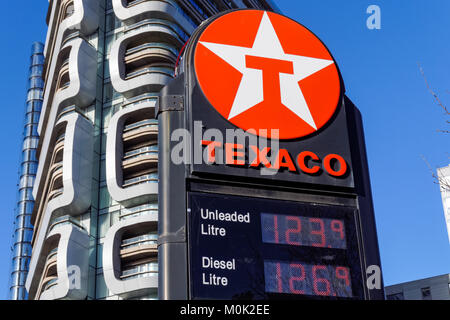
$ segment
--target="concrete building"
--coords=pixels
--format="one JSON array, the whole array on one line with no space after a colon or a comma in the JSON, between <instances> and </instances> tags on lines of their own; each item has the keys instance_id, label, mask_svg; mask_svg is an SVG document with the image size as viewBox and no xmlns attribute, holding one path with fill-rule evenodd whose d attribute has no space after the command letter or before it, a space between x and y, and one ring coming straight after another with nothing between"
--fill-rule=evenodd
<instances>
[{"instance_id":1,"label":"concrete building","mask_svg":"<svg viewBox=\"0 0 450 320\"><path fill-rule=\"evenodd\" d=\"M33 192L35 203L31 218L34 230L31 242L33 250L26 285L30 299L156 299L158 282L157 239L158 147L157 143L158 125L154 118L154 110L159 90L173 78L175 65L179 52L197 26L204 20L220 11L249 7L278 11L271 1L263 0L50 0L47 18L48 30L44 52L45 62L43 73L45 82L42 111L38 127L40 137L36 152L39 162Z\"/></svg>"},{"instance_id":2,"label":"concrete building","mask_svg":"<svg viewBox=\"0 0 450 320\"><path fill-rule=\"evenodd\" d=\"M441 168L437 170L441 193L445 218L448 233L449 241L450 244L450 164L449 166Z\"/></svg>"},{"instance_id":3,"label":"concrete building","mask_svg":"<svg viewBox=\"0 0 450 320\"><path fill-rule=\"evenodd\" d=\"M443 275L407 282L385 287L385 291L387 300L450 300L450 274L445 274Z\"/></svg>"},{"instance_id":4,"label":"concrete building","mask_svg":"<svg viewBox=\"0 0 450 320\"><path fill-rule=\"evenodd\" d=\"M25 115L21 162L19 174L18 193L17 205L15 211L14 231L12 245L12 256L11 275L9 287L9 299L14 300L23 300L27 298L27 293L25 289L25 282L28 270L28 267L31 256L31 240L33 231L33 227L30 222L34 204L32 193L38 162L36 156L36 149L38 145L38 135L37 130L42 104L42 100L44 83L42 77L44 58L43 54L44 44L37 42L32 44L29 74L27 86L27 97L25 107Z\"/></svg>"}]
</instances>

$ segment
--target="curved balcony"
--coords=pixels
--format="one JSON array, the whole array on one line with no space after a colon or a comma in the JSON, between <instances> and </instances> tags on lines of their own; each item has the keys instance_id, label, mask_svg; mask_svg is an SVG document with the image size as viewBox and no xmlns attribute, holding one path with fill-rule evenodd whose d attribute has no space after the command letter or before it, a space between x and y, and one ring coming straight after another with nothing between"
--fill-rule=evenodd
<instances>
[{"instance_id":1,"label":"curved balcony","mask_svg":"<svg viewBox=\"0 0 450 320\"><path fill-rule=\"evenodd\" d=\"M123 159L122 164L124 180L124 187L131 185L130 181L134 181L133 179L141 178L147 176L151 173L155 174L157 169L158 163L158 145L152 145L139 148L125 153ZM144 181L148 181L148 178L144 178L143 182Z\"/></svg>"},{"instance_id":2,"label":"curved balcony","mask_svg":"<svg viewBox=\"0 0 450 320\"><path fill-rule=\"evenodd\" d=\"M158 173L153 173L149 174L130 179L124 180L123 187L125 188L130 187L136 185L148 183L157 183L158 181Z\"/></svg>"},{"instance_id":3,"label":"curved balcony","mask_svg":"<svg viewBox=\"0 0 450 320\"><path fill-rule=\"evenodd\" d=\"M81 230L85 230L84 229L79 223L76 219L69 215L65 215L57 218L53 219L49 226L47 234L48 233L49 233L54 229L61 226L70 224Z\"/></svg>"},{"instance_id":4,"label":"curved balcony","mask_svg":"<svg viewBox=\"0 0 450 320\"><path fill-rule=\"evenodd\" d=\"M49 201L63 194L63 190L65 189L61 188L57 188L59 189L52 190L48 195L48 201Z\"/></svg>"},{"instance_id":5,"label":"curved balcony","mask_svg":"<svg viewBox=\"0 0 450 320\"><path fill-rule=\"evenodd\" d=\"M53 286L52 284L56 284L57 278L57 259L58 247L56 247L49 251L46 258L42 273L42 277L40 285L38 290L41 294L49 288Z\"/></svg>"},{"instance_id":6,"label":"curved balcony","mask_svg":"<svg viewBox=\"0 0 450 320\"><path fill-rule=\"evenodd\" d=\"M155 27L159 27L165 29L167 33L168 33L179 39L181 43L185 43L189 39L189 35L179 26L175 23L167 20L151 18L150 19L146 19L133 24L124 28L124 34L134 31L136 32L148 28Z\"/></svg>"},{"instance_id":7,"label":"curved balcony","mask_svg":"<svg viewBox=\"0 0 450 320\"><path fill-rule=\"evenodd\" d=\"M140 121L129 124L125 126L123 132L122 137L125 149L128 150L134 147L147 144L150 140L150 143L156 143L158 134L158 121L155 119L146 119Z\"/></svg>"},{"instance_id":8,"label":"curved balcony","mask_svg":"<svg viewBox=\"0 0 450 320\"><path fill-rule=\"evenodd\" d=\"M159 42L152 42L150 43L144 43L130 48L126 50L125 55L125 59L131 59L134 54L145 51L149 49L160 49L169 51L175 58L175 59L178 57L179 51L171 45L165 43Z\"/></svg>"},{"instance_id":9,"label":"curved balcony","mask_svg":"<svg viewBox=\"0 0 450 320\"><path fill-rule=\"evenodd\" d=\"M157 277L158 275L158 264L157 260L155 261L144 264L128 268L122 270L122 275L120 276L121 280L127 280L145 277Z\"/></svg>"},{"instance_id":10,"label":"curved balcony","mask_svg":"<svg viewBox=\"0 0 450 320\"><path fill-rule=\"evenodd\" d=\"M130 133L135 131L136 130L146 128L156 128L157 130L158 124L158 120L156 119L147 119L135 123L129 124L124 127L123 133Z\"/></svg>"},{"instance_id":11,"label":"curved balcony","mask_svg":"<svg viewBox=\"0 0 450 320\"><path fill-rule=\"evenodd\" d=\"M65 107L61 109L58 115L57 120L58 120L64 116L70 114L74 112L77 112L77 109L75 105L72 105Z\"/></svg>"},{"instance_id":12,"label":"curved balcony","mask_svg":"<svg viewBox=\"0 0 450 320\"><path fill-rule=\"evenodd\" d=\"M47 290L57 285L58 283L58 277L55 275L50 277L44 278L39 290L40 294L39 293L39 298L41 298L43 293Z\"/></svg>"},{"instance_id":13,"label":"curved balcony","mask_svg":"<svg viewBox=\"0 0 450 320\"><path fill-rule=\"evenodd\" d=\"M136 105L123 108L114 114L109 123L106 151L106 176L108 189L112 198L126 207L132 207L153 201L157 198L158 179L157 174L158 153L156 148L157 138L157 130L156 121L153 126L151 122L140 122L154 118L154 106L155 98L152 93L151 95L144 95L129 100L128 103L133 103ZM144 149L141 148L151 147L151 145L155 145L155 147ZM150 100L151 103L147 102L142 102Z\"/></svg>"},{"instance_id":14,"label":"curved balcony","mask_svg":"<svg viewBox=\"0 0 450 320\"><path fill-rule=\"evenodd\" d=\"M125 250L143 246L150 245L157 245L158 236L156 232L157 231L150 233L143 235L142 235L135 237L122 240L121 249L121 250Z\"/></svg>"},{"instance_id":15,"label":"curved balcony","mask_svg":"<svg viewBox=\"0 0 450 320\"><path fill-rule=\"evenodd\" d=\"M120 296L126 299L137 297L154 292L158 285L158 276L157 245L155 245L157 225L157 214L153 213L118 221L109 229L104 239L103 252L103 267L105 282L112 293ZM145 205L140 207L144 209ZM132 208L136 210L139 208Z\"/></svg>"},{"instance_id":16,"label":"curved balcony","mask_svg":"<svg viewBox=\"0 0 450 320\"><path fill-rule=\"evenodd\" d=\"M124 60L127 73L126 78L133 77L132 72L149 67L157 67L166 68L169 70L164 72L169 74L167 75L172 76L175 63L178 55L178 51L174 45L159 42L147 43L148 39L139 39L138 43L134 43L132 47L126 50ZM161 72L161 71L155 70L152 72Z\"/></svg>"},{"instance_id":17,"label":"curved balcony","mask_svg":"<svg viewBox=\"0 0 450 320\"><path fill-rule=\"evenodd\" d=\"M122 106L122 108L130 108L137 105L150 102L155 104L158 100L158 94L152 93L147 93L128 99L126 99Z\"/></svg>"},{"instance_id":18,"label":"curved balcony","mask_svg":"<svg viewBox=\"0 0 450 320\"><path fill-rule=\"evenodd\" d=\"M62 42L62 46L64 46L69 42L72 40L79 38L84 40L87 41L85 37L80 31L76 30L74 31L69 33L65 35Z\"/></svg>"},{"instance_id":19,"label":"curved balcony","mask_svg":"<svg viewBox=\"0 0 450 320\"><path fill-rule=\"evenodd\" d=\"M174 67L168 64L165 64L165 66L159 66L147 67L136 70L127 74L126 79L127 80L138 77L139 76L147 74L161 74L165 76L172 77L174 74Z\"/></svg>"},{"instance_id":20,"label":"curved balcony","mask_svg":"<svg viewBox=\"0 0 450 320\"><path fill-rule=\"evenodd\" d=\"M62 174L63 162L64 161L60 161L55 163L50 167L49 173L50 175L54 175L61 172L57 172L60 171L61 171Z\"/></svg>"},{"instance_id":21,"label":"curved balcony","mask_svg":"<svg viewBox=\"0 0 450 320\"><path fill-rule=\"evenodd\" d=\"M56 260L58 250L57 246L56 248L52 249L47 256L46 260L47 262L45 263L47 263L53 260Z\"/></svg>"},{"instance_id":22,"label":"curved balcony","mask_svg":"<svg viewBox=\"0 0 450 320\"><path fill-rule=\"evenodd\" d=\"M67 59L61 66L58 77L57 82L57 87L56 85L57 91L63 90L69 87L70 85L69 67L69 63Z\"/></svg>"},{"instance_id":23,"label":"curved balcony","mask_svg":"<svg viewBox=\"0 0 450 320\"><path fill-rule=\"evenodd\" d=\"M136 263L136 261L141 261L156 258L158 253L157 245L157 241L158 237L156 231L154 231L149 233L122 240L120 248L120 256L122 265L127 265L127 263Z\"/></svg>"},{"instance_id":24,"label":"curved balcony","mask_svg":"<svg viewBox=\"0 0 450 320\"><path fill-rule=\"evenodd\" d=\"M47 282L46 283L44 286L43 290L41 291L45 291L56 285L57 285L58 281L58 279L59 278L55 277L53 278L52 278Z\"/></svg>"},{"instance_id":25,"label":"curved balcony","mask_svg":"<svg viewBox=\"0 0 450 320\"><path fill-rule=\"evenodd\" d=\"M68 216L78 217L86 212L91 204L92 194L91 189L93 144L94 128L92 123L75 112L56 121L49 135L44 136L48 142L48 146L42 154L38 171L42 178L38 192L34 192L35 198L41 200L35 204L36 209L32 216L32 222L35 226L34 234L32 239L33 249L26 285L31 299L36 298L39 294L38 289L43 267L47 253L57 244L59 250L57 268L59 281L55 288L49 289L43 292L42 299L82 299L86 296L87 288L84 284L88 263L84 264L88 259L89 235L83 229L78 219L72 219ZM63 161L63 175L58 183L52 186L47 173L52 165L59 166L58 161ZM82 274L80 288L72 288L68 279L70 275L70 266L80 266ZM52 188L63 192L56 198L49 200L47 194ZM55 144L61 144L60 159L55 155ZM58 110L54 107L55 119ZM40 165L45 162L45 166Z\"/></svg>"},{"instance_id":26,"label":"curved balcony","mask_svg":"<svg viewBox=\"0 0 450 320\"><path fill-rule=\"evenodd\" d=\"M188 36L176 23L166 20L152 18L144 20L127 27L125 34L114 42L111 48L110 60L109 61L110 67L111 83L113 87L117 92L122 94L125 98L129 98L151 92L159 92L159 90L173 79L176 57L174 54L185 42ZM150 38L153 43L148 43Z\"/></svg>"},{"instance_id":27,"label":"curved balcony","mask_svg":"<svg viewBox=\"0 0 450 320\"><path fill-rule=\"evenodd\" d=\"M54 163L62 161L63 157L64 144L65 140L65 133L62 133L56 138L53 149L53 153L51 161Z\"/></svg>"},{"instance_id":28,"label":"curved balcony","mask_svg":"<svg viewBox=\"0 0 450 320\"><path fill-rule=\"evenodd\" d=\"M138 206L129 208L123 208L118 219L123 220L131 218L145 215L150 214L156 214L157 216L158 210L158 204L156 203L150 203Z\"/></svg>"},{"instance_id":29,"label":"curved balcony","mask_svg":"<svg viewBox=\"0 0 450 320\"><path fill-rule=\"evenodd\" d=\"M156 156L157 158L158 152L158 145L151 145L127 152L124 155L123 160L125 161L130 160L144 156L148 155L151 156Z\"/></svg>"},{"instance_id":30,"label":"curved balcony","mask_svg":"<svg viewBox=\"0 0 450 320\"><path fill-rule=\"evenodd\" d=\"M125 0L127 1L119 0L112 0L112 2L116 16L127 24L131 24L139 20L152 17L160 17L166 19L170 19L179 23L187 32L191 33L200 22L200 20L194 21L192 17L184 10L180 7L176 1L172 0Z\"/></svg>"}]
</instances>

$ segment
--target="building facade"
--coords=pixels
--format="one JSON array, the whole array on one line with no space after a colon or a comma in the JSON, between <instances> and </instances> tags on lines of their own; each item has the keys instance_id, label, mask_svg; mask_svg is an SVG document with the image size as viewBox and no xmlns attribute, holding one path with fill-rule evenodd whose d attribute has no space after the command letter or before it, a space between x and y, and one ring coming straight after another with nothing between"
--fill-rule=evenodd
<instances>
[{"instance_id":1,"label":"building facade","mask_svg":"<svg viewBox=\"0 0 450 320\"><path fill-rule=\"evenodd\" d=\"M450 300L450 274L443 275L407 282L385 287L385 291L387 300Z\"/></svg>"},{"instance_id":2,"label":"building facade","mask_svg":"<svg viewBox=\"0 0 450 320\"><path fill-rule=\"evenodd\" d=\"M437 172L438 174L438 178L440 186L442 200L445 219L448 233L449 241L450 244L450 165L442 168L438 168Z\"/></svg>"},{"instance_id":3,"label":"building facade","mask_svg":"<svg viewBox=\"0 0 450 320\"><path fill-rule=\"evenodd\" d=\"M220 11L248 7L278 11L271 1L262 0L50 0L47 18L48 30L44 52L46 58L43 73L45 81L42 111L38 127L40 137L36 152L39 162L33 192L35 203L31 218L34 229L31 241L32 253L26 285L30 299L156 299L158 295L157 221L158 215L158 127L154 112L159 90L173 78L175 65L181 49L197 26L204 20Z\"/></svg>"},{"instance_id":4,"label":"building facade","mask_svg":"<svg viewBox=\"0 0 450 320\"><path fill-rule=\"evenodd\" d=\"M36 42L32 44L30 63L29 76L27 84L27 97L25 107L25 113L21 162L19 171L18 194L17 205L15 209L15 213L14 230L12 244L12 255L11 276L9 286L9 299L14 300L22 300L27 299L27 293L25 289L25 282L32 250L31 243L33 228L30 221L34 205L32 194L33 187L38 164L36 156L36 150L38 143L38 135L37 130L42 104L42 99L44 83L42 77L44 61L43 51L44 47L43 43Z\"/></svg>"}]
</instances>

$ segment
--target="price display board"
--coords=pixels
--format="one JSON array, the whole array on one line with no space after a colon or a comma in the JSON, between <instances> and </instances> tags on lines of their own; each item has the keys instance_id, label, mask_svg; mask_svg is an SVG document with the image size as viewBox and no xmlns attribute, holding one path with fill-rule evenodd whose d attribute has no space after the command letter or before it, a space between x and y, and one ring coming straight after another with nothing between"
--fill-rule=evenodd
<instances>
[{"instance_id":1,"label":"price display board","mask_svg":"<svg viewBox=\"0 0 450 320\"><path fill-rule=\"evenodd\" d=\"M188 193L188 224L190 280L190 298L195 299L363 299L361 265L355 217L358 209L350 207L258 198L198 193Z\"/></svg>"}]
</instances>

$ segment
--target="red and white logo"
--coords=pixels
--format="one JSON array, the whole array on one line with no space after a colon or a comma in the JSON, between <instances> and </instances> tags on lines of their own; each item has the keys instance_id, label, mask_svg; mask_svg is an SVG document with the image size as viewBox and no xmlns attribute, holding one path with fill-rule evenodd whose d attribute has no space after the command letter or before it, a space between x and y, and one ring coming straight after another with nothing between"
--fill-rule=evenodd
<instances>
[{"instance_id":1,"label":"red and white logo","mask_svg":"<svg viewBox=\"0 0 450 320\"><path fill-rule=\"evenodd\" d=\"M258 132L265 129L269 138L271 129L279 129L279 139L291 139L303 137L315 132L325 125L334 114L338 105L341 91L340 79L336 65L329 51L317 37L303 26L290 19L278 14L255 10L240 10L221 16L206 28L199 39L195 54L195 67L197 78L201 88L211 105L227 120L244 130L254 129Z\"/></svg>"}]
</instances>

